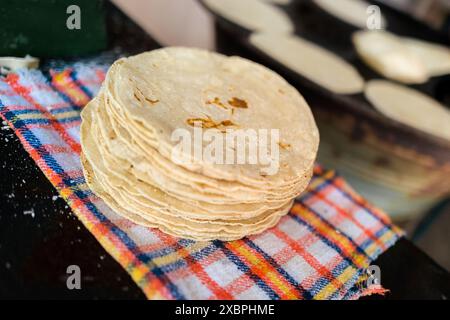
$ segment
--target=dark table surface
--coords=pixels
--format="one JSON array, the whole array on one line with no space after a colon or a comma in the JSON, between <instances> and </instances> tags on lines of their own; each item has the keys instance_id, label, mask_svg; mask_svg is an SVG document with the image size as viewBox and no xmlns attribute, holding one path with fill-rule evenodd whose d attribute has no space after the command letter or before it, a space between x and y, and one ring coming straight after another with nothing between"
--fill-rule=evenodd
<instances>
[{"instance_id":1,"label":"dark table surface","mask_svg":"<svg viewBox=\"0 0 450 320\"><path fill-rule=\"evenodd\" d=\"M145 299L144 295L127 273L101 246L73 214L70 209L26 152L13 132L6 123L2 123L0 129L0 298L63 299ZM401 239L374 262L381 269L381 284L391 291L384 296L371 296L363 299L448 299L450 295L450 275L408 240ZM124 15L108 5L108 23L111 47L119 47L122 52L134 53L154 48L159 46ZM68 290L66 284L68 265L78 265L81 270L82 290Z\"/></svg>"}]
</instances>

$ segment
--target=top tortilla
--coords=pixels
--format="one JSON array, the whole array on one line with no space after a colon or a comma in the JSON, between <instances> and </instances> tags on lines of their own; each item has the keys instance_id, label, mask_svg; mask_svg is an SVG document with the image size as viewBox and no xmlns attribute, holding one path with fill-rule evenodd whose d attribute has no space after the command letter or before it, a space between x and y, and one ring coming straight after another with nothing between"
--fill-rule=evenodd
<instances>
[{"instance_id":1,"label":"top tortilla","mask_svg":"<svg viewBox=\"0 0 450 320\"><path fill-rule=\"evenodd\" d=\"M239 57L229 57L198 49L173 47L156 50L118 61L114 64L117 74L112 80L114 89L112 94L129 119L151 133L147 136L158 141L156 148L164 157L171 158L176 143L170 139L174 129L187 129L193 137L193 127L190 123L190 119L208 119L215 123L231 122L236 129L279 129L280 142L286 147L280 147L279 170L274 176L261 174L268 165L234 164L217 164L201 161L195 161L195 165L180 163L189 169L214 178L275 187L288 185L303 180L312 167L316 156L319 140L319 134L309 107L301 95L281 77L272 71L258 64ZM235 101L240 101L242 105L235 107Z\"/></svg>"}]
</instances>

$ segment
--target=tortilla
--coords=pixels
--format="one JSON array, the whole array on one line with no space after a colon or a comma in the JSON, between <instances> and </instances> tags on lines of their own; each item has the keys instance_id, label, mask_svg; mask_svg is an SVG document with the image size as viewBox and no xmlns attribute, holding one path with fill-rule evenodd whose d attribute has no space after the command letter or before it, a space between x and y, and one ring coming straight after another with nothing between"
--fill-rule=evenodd
<instances>
[{"instance_id":1,"label":"tortilla","mask_svg":"<svg viewBox=\"0 0 450 320\"><path fill-rule=\"evenodd\" d=\"M219 0L204 0L205 5L212 11L230 21L251 31L269 31L279 33L288 33L293 32L294 27L289 17L280 9L275 6L260 0L229 0L225 1Z\"/></svg>"},{"instance_id":2,"label":"tortilla","mask_svg":"<svg viewBox=\"0 0 450 320\"><path fill-rule=\"evenodd\" d=\"M402 123L436 136L450 141L450 110L430 97L418 91L405 86L382 80L371 80L367 85L365 92L366 97L376 109L388 117Z\"/></svg>"},{"instance_id":3,"label":"tortilla","mask_svg":"<svg viewBox=\"0 0 450 320\"><path fill-rule=\"evenodd\" d=\"M412 51L405 46L401 38L385 31L378 30L376 31L360 31L353 34L352 39L356 50L361 59L376 71L387 78L408 84L422 83L427 81L429 77L428 71L422 59Z\"/></svg>"},{"instance_id":4,"label":"tortilla","mask_svg":"<svg viewBox=\"0 0 450 320\"><path fill-rule=\"evenodd\" d=\"M405 47L415 56L422 62L425 67L429 76L439 76L444 75L450 73L450 49L446 46L416 39L412 38L402 38L402 42Z\"/></svg>"}]
</instances>

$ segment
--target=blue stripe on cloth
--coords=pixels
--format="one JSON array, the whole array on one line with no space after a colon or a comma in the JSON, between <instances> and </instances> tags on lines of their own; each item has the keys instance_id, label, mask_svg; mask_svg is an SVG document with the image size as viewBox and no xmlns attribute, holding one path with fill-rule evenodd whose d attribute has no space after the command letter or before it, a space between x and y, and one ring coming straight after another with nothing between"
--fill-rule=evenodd
<instances>
[{"instance_id":1,"label":"blue stripe on cloth","mask_svg":"<svg viewBox=\"0 0 450 320\"><path fill-rule=\"evenodd\" d=\"M357 252L366 257L366 258L370 258L367 254L364 249L359 246L352 238L341 230L339 230L341 235L353 244ZM326 225L330 228L336 231L336 227L334 226L317 212L316 210L309 206L306 210L310 211L313 215L319 219L322 223ZM302 221L304 224L308 224L310 230L315 230L316 234L323 240L327 239L321 235L314 227L296 215L294 214L289 215L291 216ZM299 203L302 207L306 206L301 202L297 200L294 202ZM340 254L344 256L343 252ZM335 248L333 247L333 249L337 249Z\"/></svg>"},{"instance_id":2,"label":"blue stripe on cloth","mask_svg":"<svg viewBox=\"0 0 450 320\"><path fill-rule=\"evenodd\" d=\"M215 252L218 248L212 244L202 248L202 249L192 253L189 255L196 261L200 261L203 259L208 257L211 253ZM161 266L160 267L163 271L168 273L169 272L175 271L179 269L188 265L186 260L182 259L179 259L171 263ZM149 259L144 257L143 257L143 259Z\"/></svg>"},{"instance_id":3,"label":"blue stripe on cloth","mask_svg":"<svg viewBox=\"0 0 450 320\"><path fill-rule=\"evenodd\" d=\"M53 79L50 73L48 71L47 73L43 73L43 75L46 79L49 86L66 102L70 105L69 109L76 111L80 111L81 109L81 107L77 106L73 100L67 95L63 92L57 89L54 85L52 81Z\"/></svg>"},{"instance_id":4,"label":"blue stripe on cloth","mask_svg":"<svg viewBox=\"0 0 450 320\"><path fill-rule=\"evenodd\" d=\"M87 87L82 84L82 81L79 80L78 77L77 71L74 69L71 70L73 71L69 74L72 79L85 94L91 99L92 99L94 95Z\"/></svg>"},{"instance_id":5,"label":"blue stripe on cloth","mask_svg":"<svg viewBox=\"0 0 450 320\"><path fill-rule=\"evenodd\" d=\"M322 241L332 248L338 252L343 259L343 261L334 268L331 272L336 277L340 275L343 270L348 266L353 266L357 272L360 268L353 263L349 258L342 250L320 234L307 222L296 215L291 215L292 218L300 224L305 226L312 232L322 239ZM376 252L370 256L366 253L364 249L369 245L373 243L373 240L367 239L362 245L358 245L348 236L342 232L340 233L355 245L355 247L358 252L366 257L369 261L373 261L380 252L381 254L381 249ZM330 281L322 279L318 279L311 288L319 287L325 283L325 286ZM334 229L334 227L325 220L316 212L312 208L308 208L309 212L310 211L322 221L327 224ZM376 232L375 236L378 238L382 236L386 232L390 230L388 227L385 227ZM321 290L309 289L314 292L317 293ZM336 290L330 298L339 293ZM352 279L356 277L359 278L358 272ZM338 268L344 268L341 270ZM392 241L395 242L395 239Z\"/></svg>"},{"instance_id":6,"label":"blue stripe on cloth","mask_svg":"<svg viewBox=\"0 0 450 320\"><path fill-rule=\"evenodd\" d=\"M186 247L196 243L196 242L190 239L188 239L182 238L177 241L179 245Z\"/></svg>"},{"instance_id":7,"label":"blue stripe on cloth","mask_svg":"<svg viewBox=\"0 0 450 320\"><path fill-rule=\"evenodd\" d=\"M336 176L335 172L332 177L324 179L324 181L318 186L313 189L311 188L308 189L309 192L303 194L299 199L303 201L317 194L326 187L331 185L335 186L333 181L336 177ZM368 208L366 206L358 205L362 210L364 210L371 216L383 225L384 225L388 226L391 230L391 226L382 221L378 215ZM338 187L336 187L335 190L338 190L342 195L348 199L353 203L358 203L353 197Z\"/></svg>"},{"instance_id":8,"label":"blue stripe on cloth","mask_svg":"<svg viewBox=\"0 0 450 320\"><path fill-rule=\"evenodd\" d=\"M249 276L249 278L253 280L255 284L267 294L270 299L280 299L279 295L258 276L252 272L250 268L237 256L233 253L227 248L225 246L222 242L218 240L214 240L213 243L219 248L220 248L230 261L234 263L240 271Z\"/></svg>"},{"instance_id":9,"label":"blue stripe on cloth","mask_svg":"<svg viewBox=\"0 0 450 320\"><path fill-rule=\"evenodd\" d=\"M336 245L328 239L322 235L311 225L307 222L296 215L290 215L296 222L308 228L308 230L314 234L318 237L327 245L331 248L335 250L340 255L343 260L332 272L338 273L341 270L336 268L345 266L341 264L344 264L347 266L353 266L354 270L359 270L359 267L355 265L345 253ZM328 284L330 281L322 277L315 281L310 290L314 295L318 293L323 286ZM345 235L341 231L341 235L344 235L347 239L353 243L358 252L365 256L369 260L371 260L369 256L363 251L361 247L356 244L353 240ZM316 216L320 216L310 208L307 208ZM335 295L336 291L332 294ZM341 274L335 274L335 276ZM316 288L320 288L319 290Z\"/></svg>"},{"instance_id":10,"label":"blue stripe on cloth","mask_svg":"<svg viewBox=\"0 0 450 320\"><path fill-rule=\"evenodd\" d=\"M14 110L10 110L10 112L14 113L15 115L32 114L39 114L43 113L39 110L33 107L30 107L30 108ZM52 114L57 114L74 111L78 112L81 110L74 109L74 108L70 106L68 107L53 109L46 109Z\"/></svg>"},{"instance_id":11,"label":"blue stripe on cloth","mask_svg":"<svg viewBox=\"0 0 450 320\"><path fill-rule=\"evenodd\" d=\"M25 109L15 110L9 111L16 115L31 114L39 114L43 113L39 110L33 107L32 107Z\"/></svg>"},{"instance_id":12,"label":"blue stripe on cloth","mask_svg":"<svg viewBox=\"0 0 450 320\"><path fill-rule=\"evenodd\" d=\"M138 258L144 262L145 263L153 259L163 257L175 252L176 252L175 248L174 248L171 246L166 246L166 247L150 252L143 252Z\"/></svg>"},{"instance_id":13,"label":"blue stripe on cloth","mask_svg":"<svg viewBox=\"0 0 450 320\"><path fill-rule=\"evenodd\" d=\"M285 270L270 256L263 250L248 238L244 238L243 240L248 246L252 248L263 256L266 261L281 275L293 286L294 286L304 299L312 299L312 296L313 297L309 291L304 288Z\"/></svg>"},{"instance_id":14,"label":"blue stripe on cloth","mask_svg":"<svg viewBox=\"0 0 450 320\"><path fill-rule=\"evenodd\" d=\"M305 226L306 228L316 236L322 240L325 244L340 254L341 257L351 265L355 266L355 268L358 268L343 251L338 246L328 239L322 235L312 226L307 222L296 215L290 215L293 219L295 221L301 225ZM365 256L367 257L366 253Z\"/></svg>"},{"instance_id":15,"label":"blue stripe on cloth","mask_svg":"<svg viewBox=\"0 0 450 320\"><path fill-rule=\"evenodd\" d=\"M25 126L35 124L41 124L48 125L55 121L57 121L61 123L65 123L65 124L81 120L79 116L74 116L76 117L70 117L58 119L38 118L32 119L34 118L26 119L19 119L24 123L21 125ZM18 118L21 115L17 115Z\"/></svg>"},{"instance_id":16,"label":"blue stripe on cloth","mask_svg":"<svg viewBox=\"0 0 450 320\"><path fill-rule=\"evenodd\" d=\"M353 290L363 274L364 274L365 270L359 269L355 271L355 273L346 283L346 290L347 290L344 296L340 297L340 298L344 300L348 300L355 296L355 294L359 294L360 292Z\"/></svg>"},{"instance_id":17,"label":"blue stripe on cloth","mask_svg":"<svg viewBox=\"0 0 450 320\"><path fill-rule=\"evenodd\" d=\"M355 271L359 270L352 265L350 265L347 261L343 260L335 266L330 272L331 276L336 279L349 267L353 267ZM321 279L320 277L313 286L315 288L320 288L318 291L314 290L316 295L321 289L330 284L330 280L322 275ZM348 284L348 280L347 280L338 288L326 299L336 299L337 297L340 293L340 291L344 289L346 284Z\"/></svg>"}]
</instances>

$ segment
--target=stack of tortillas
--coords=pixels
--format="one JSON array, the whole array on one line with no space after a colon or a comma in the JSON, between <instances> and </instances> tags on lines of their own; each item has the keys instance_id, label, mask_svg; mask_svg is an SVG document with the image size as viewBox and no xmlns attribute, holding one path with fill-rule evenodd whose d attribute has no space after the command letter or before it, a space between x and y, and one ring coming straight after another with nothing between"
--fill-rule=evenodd
<instances>
[{"instance_id":1,"label":"stack of tortillas","mask_svg":"<svg viewBox=\"0 0 450 320\"><path fill-rule=\"evenodd\" d=\"M267 68L242 58L225 56L197 49L171 47L153 51L118 60L110 67L100 93L83 109L81 130L82 162L87 182L91 189L119 214L139 224L157 228L171 235L199 240L232 240L260 232L275 225L289 210L295 197L305 189L310 179L318 147L319 135L310 109L300 94L281 77ZM227 142L230 133L254 132L258 133L256 161L235 160L250 148L247 140L236 139L234 145ZM230 157L224 164L217 160L222 151L236 156ZM223 142L215 145L216 149L211 153L212 140ZM197 139L199 131L203 138Z\"/></svg>"}]
</instances>

